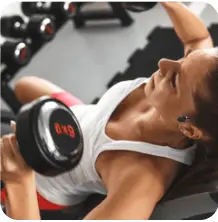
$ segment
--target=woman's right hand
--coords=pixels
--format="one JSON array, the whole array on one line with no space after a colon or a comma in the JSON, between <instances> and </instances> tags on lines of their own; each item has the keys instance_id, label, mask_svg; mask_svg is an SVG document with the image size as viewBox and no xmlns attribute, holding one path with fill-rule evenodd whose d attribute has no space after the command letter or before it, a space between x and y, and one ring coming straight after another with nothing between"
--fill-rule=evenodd
<instances>
[{"instance_id":1,"label":"woman's right hand","mask_svg":"<svg viewBox=\"0 0 218 222\"><path fill-rule=\"evenodd\" d=\"M6 184L4 185L11 184L17 184L17 183L21 184L26 182L34 177L34 172L25 162L19 151L18 145L17 143L15 134L8 134L10 135L6 135L1 138L1 162L0 166L1 176L1 180ZM11 125L12 130L15 132L16 124L12 122Z\"/></svg>"}]
</instances>

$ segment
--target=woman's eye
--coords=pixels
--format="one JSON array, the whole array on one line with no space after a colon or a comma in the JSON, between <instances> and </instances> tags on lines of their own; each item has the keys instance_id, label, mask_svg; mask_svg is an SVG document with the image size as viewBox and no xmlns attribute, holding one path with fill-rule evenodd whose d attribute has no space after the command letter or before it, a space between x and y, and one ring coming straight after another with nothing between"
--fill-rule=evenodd
<instances>
[{"instance_id":1,"label":"woman's eye","mask_svg":"<svg viewBox=\"0 0 218 222\"><path fill-rule=\"evenodd\" d=\"M174 73L172 76L171 82L170 83L172 88L176 88L176 79L177 73Z\"/></svg>"}]
</instances>

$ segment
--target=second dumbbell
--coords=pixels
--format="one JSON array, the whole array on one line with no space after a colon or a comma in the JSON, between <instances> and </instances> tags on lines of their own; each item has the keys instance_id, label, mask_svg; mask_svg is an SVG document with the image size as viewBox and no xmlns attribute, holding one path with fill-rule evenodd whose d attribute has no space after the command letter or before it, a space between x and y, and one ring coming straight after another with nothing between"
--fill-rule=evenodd
<instances>
[{"instance_id":1,"label":"second dumbbell","mask_svg":"<svg viewBox=\"0 0 218 222\"><path fill-rule=\"evenodd\" d=\"M10 68L27 65L26 64L30 61L31 57L31 52L29 46L23 41L11 42L13 41L5 41L1 46L1 62L5 64Z\"/></svg>"},{"instance_id":2,"label":"second dumbbell","mask_svg":"<svg viewBox=\"0 0 218 222\"><path fill-rule=\"evenodd\" d=\"M21 5L22 12L27 16L30 16L34 14L48 14L53 16L57 19L55 20L65 20L74 16L76 12L76 4L72 2L22 2Z\"/></svg>"},{"instance_id":3,"label":"second dumbbell","mask_svg":"<svg viewBox=\"0 0 218 222\"><path fill-rule=\"evenodd\" d=\"M2 17L1 20L1 32L2 36L6 37L17 38L30 38L34 40L41 41L49 41L53 39L55 35L55 30L54 19L51 17L43 15L34 15L30 17L29 22L25 23L21 16L16 16Z\"/></svg>"}]
</instances>

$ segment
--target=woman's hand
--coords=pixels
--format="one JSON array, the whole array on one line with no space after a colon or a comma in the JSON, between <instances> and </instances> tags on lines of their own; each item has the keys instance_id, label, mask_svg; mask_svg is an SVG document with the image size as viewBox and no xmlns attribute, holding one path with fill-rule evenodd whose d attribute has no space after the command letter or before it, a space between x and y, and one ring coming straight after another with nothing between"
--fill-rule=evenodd
<instances>
[{"instance_id":1,"label":"woman's hand","mask_svg":"<svg viewBox=\"0 0 218 222\"><path fill-rule=\"evenodd\" d=\"M1 173L1 179L4 183L6 192L6 198L5 203L6 211L6 215L10 218L17 220L40 220L40 214L39 210L37 197L36 192L36 186L35 181L34 172L25 162L19 151L17 143L15 134L5 135L1 140ZM13 131L15 132L16 125L12 121L11 126Z\"/></svg>"},{"instance_id":2,"label":"woman's hand","mask_svg":"<svg viewBox=\"0 0 218 222\"><path fill-rule=\"evenodd\" d=\"M6 135L1 138L1 162L0 166L1 176L1 180L6 184L4 185L15 184L21 184L25 183L29 180L32 180L34 176L34 172L25 162L23 158L19 152L19 149L17 143L15 134L9 134L11 135ZM11 125L12 130L15 132L15 130L16 126L14 122L12 122Z\"/></svg>"}]
</instances>

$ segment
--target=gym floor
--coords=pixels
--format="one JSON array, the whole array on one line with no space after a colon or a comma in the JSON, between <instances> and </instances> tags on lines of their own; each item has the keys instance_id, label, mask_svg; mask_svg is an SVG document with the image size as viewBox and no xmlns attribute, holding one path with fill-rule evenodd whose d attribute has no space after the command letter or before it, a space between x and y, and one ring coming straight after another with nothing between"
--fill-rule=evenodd
<instances>
[{"instance_id":1,"label":"gym floor","mask_svg":"<svg viewBox=\"0 0 218 222\"><path fill-rule=\"evenodd\" d=\"M147 37L156 27L172 27L171 21L161 6L158 5L149 11L137 14L131 13L130 14L134 20L134 24L126 28L121 27L117 21L113 22L100 22L92 24L88 24L85 28L79 30L74 27L72 21L68 21L57 34L54 40L47 44L41 51L36 54L29 64L17 73L16 77L12 80L11 85L13 87L15 82L22 77L32 75L47 79L63 88L79 98L86 103L91 103L96 97L100 97L107 89L108 82L119 72L124 72L128 66L128 58L138 49L143 49L148 44ZM218 25L218 15L215 9L209 4L202 2L196 2L194 3L186 3L195 13L199 15L208 27L214 24ZM12 2L2 12L1 16L21 15L25 18L21 11L19 2ZM87 11L93 8L105 8L109 7L107 3L95 3L86 7ZM52 217L58 219L64 216L58 213L52 213ZM1 99L1 109L9 109L5 103ZM163 43L166 36L159 36L159 42L163 37ZM6 40L1 36L0 43L2 43ZM142 70L139 72L144 74ZM46 214L43 218L46 219Z\"/></svg>"}]
</instances>

